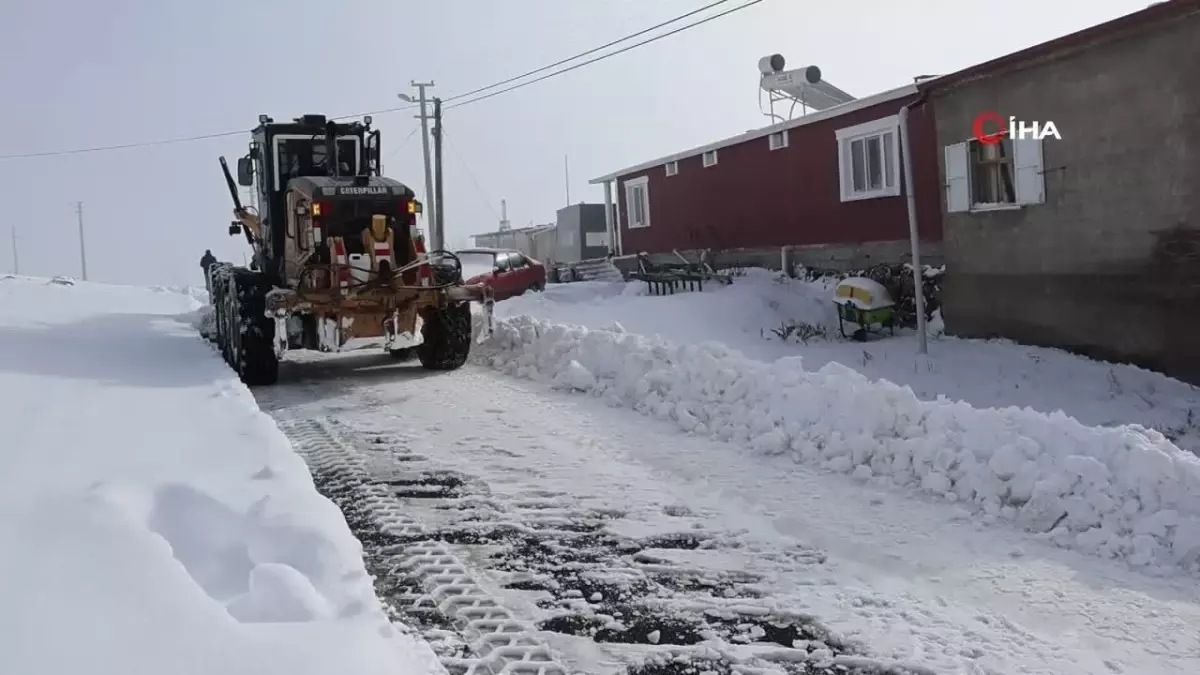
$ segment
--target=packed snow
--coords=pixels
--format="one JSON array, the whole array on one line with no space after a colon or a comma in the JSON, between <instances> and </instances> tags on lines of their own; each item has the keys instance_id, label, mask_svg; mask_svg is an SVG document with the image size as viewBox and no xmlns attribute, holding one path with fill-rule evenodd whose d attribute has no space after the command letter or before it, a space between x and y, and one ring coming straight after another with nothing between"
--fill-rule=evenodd
<instances>
[{"instance_id":1,"label":"packed snow","mask_svg":"<svg viewBox=\"0 0 1200 675\"><path fill-rule=\"evenodd\" d=\"M356 542L337 508L316 493L306 467L274 424L191 324L204 292L191 289L146 289L8 276L0 280L0 426L4 431L0 483L0 673L181 674L444 673L426 644L389 622L376 599Z\"/></svg>"},{"instance_id":2,"label":"packed snow","mask_svg":"<svg viewBox=\"0 0 1200 675\"><path fill-rule=\"evenodd\" d=\"M628 332L626 328L644 315L634 311L608 328L592 329L558 324L514 313L526 307L509 306L488 348L476 356L512 375L549 382L674 422L688 433L713 436L765 454L788 454L798 462L853 476L860 481L915 490L967 506L984 522L1010 521L1053 544L1123 561L1156 573L1200 572L1200 458L1181 450L1160 432L1135 425L1090 427L1060 412L1042 413L1029 408L982 408L943 397L922 401L911 388L868 377L835 361L810 371L801 355L766 361L752 359L728 345L712 342L682 344ZM720 302L718 292L634 300L658 302L659 316L675 314L667 306L686 303L699 312L691 323L735 324L723 311L751 304ZM610 286L596 304L628 301L628 287Z\"/></svg>"}]
</instances>

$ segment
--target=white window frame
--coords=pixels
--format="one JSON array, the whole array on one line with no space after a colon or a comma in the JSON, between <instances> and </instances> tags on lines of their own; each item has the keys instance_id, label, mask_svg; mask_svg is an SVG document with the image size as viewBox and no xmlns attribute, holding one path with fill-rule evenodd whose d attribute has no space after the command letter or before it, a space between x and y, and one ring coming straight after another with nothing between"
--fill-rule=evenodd
<instances>
[{"instance_id":1,"label":"white window frame","mask_svg":"<svg viewBox=\"0 0 1200 675\"><path fill-rule=\"evenodd\" d=\"M973 178L974 172L971 155L971 144L978 141L972 139L943 147L943 162L947 213L979 212L1017 210L1033 205L1045 203L1044 159L1041 139L1018 139L1012 140L1012 174L1015 197L1014 202L986 203L977 201Z\"/></svg>"},{"instance_id":2,"label":"white window frame","mask_svg":"<svg viewBox=\"0 0 1200 675\"><path fill-rule=\"evenodd\" d=\"M649 184L649 176L642 176L624 181L623 186L625 197L625 205L626 227L631 230L651 227L648 182ZM633 206L634 194L640 187L641 200L643 217L642 222L636 222L634 218Z\"/></svg>"},{"instance_id":3,"label":"white window frame","mask_svg":"<svg viewBox=\"0 0 1200 675\"><path fill-rule=\"evenodd\" d=\"M702 164L705 169L716 165L719 159L718 154L718 150L714 149L702 153Z\"/></svg>"},{"instance_id":4,"label":"white window frame","mask_svg":"<svg viewBox=\"0 0 1200 675\"><path fill-rule=\"evenodd\" d=\"M675 161L670 161L665 164L665 175L669 177L677 175L679 171L678 162L677 160Z\"/></svg>"},{"instance_id":5,"label":"white window frame","mask_svg":"<svg viewBox=\"0 0 1200 675\"><path fill-rule=\"evenodd\" d=\"M900 196L902 183L900 155L901 151L898 114L853 126L836 130L835 135L837 140L838 156L839 182L842 202ZM881 161L885 163L881 166L882 188L854 190L851 152L855 142L860 141L866 142L876 137L881 144ZM888 183L889 171L892 182ZM890 133L890 144L886 135Z\"/></svg>"},{"instance_id":6,"label":"white window frame","mask_svg":"<svg viewBox=\"0 0 1200 675\"><path fill-rule=\"evenodd\" d=\"M788 147L789 143L789 137L788 130L786 129L768 135L769 150L773 151L778 150Z\"/></svg>"}]
</instances>

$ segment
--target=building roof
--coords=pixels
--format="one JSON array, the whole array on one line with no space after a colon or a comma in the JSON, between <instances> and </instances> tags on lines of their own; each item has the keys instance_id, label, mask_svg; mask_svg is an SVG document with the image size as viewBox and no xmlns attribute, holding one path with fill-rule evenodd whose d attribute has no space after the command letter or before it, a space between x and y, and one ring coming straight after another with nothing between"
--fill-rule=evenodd
<instances>
[{"instance_id":1,"label":"building roof","mask_svg":"<svg viewBox=\"0 0 1200 675\"><path fill-rule=\"evenodd\" d=\"M556 224L546 224L528 227L508 229L468 235L474 238L479 237L497 236L524 233L535 233L556 228Z\"/></svg>"},{"instance_id":2,"label":"building roof","mask_svg":"<svg viewBox=\"0 0 1200 675\"><path fill-rule=\"evenodd\" d=\"M1200 0L1167 0L1153 4L1146 8L1091 27L1050 40L943 76L919 83L916 87L924 93L941 91L1027 65L1031 61L1046 58L1064 51L1082 49L1099 41L1116 37L1129 31L1150 27L1167 20L1182 18L1192 14L1200 13Z\"/></svg>"},{"instance_id":3,"label":"building roof","mask_svg":"<svg viewBox=\"0 0 1200 675\"><path fill-rule=\"evenodd\" d=\"M661 157L645 162L590 180L588 184L600 184L627 175L639 172L674 161L700 155L706 152L766 137L774 133L833 118L882 103L899 99L916 94L918 90L916 86L911 84L808 114L798 118L775 124L684 151Z\"/></svg>"}]
</instances>

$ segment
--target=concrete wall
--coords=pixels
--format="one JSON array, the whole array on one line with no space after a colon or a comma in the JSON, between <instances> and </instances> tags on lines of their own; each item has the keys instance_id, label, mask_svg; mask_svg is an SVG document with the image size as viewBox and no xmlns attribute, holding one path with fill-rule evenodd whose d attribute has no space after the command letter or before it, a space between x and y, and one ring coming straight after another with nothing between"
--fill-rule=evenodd
<instances>
[{"instance_id":1,"label":"concrete wall","mask_svg":"<svg viewBox=\"0 0 1200 675\"><path fill-rule=\"evenodd\" d=\"M1200 106L1200 16L1192 15L1007 70L932 96L939 147L967 140L976 115L989 109L1024 120L1054 121L1063 138L1043 140L1045 203L1013 210L947 214L942 200L946 269L942 300L947 331L966 337L1003 336L1027 343L1062 347L1101 358L1136 363L1196 382L1200 377L1200 268Z\"/></svg>"}]
</instances>

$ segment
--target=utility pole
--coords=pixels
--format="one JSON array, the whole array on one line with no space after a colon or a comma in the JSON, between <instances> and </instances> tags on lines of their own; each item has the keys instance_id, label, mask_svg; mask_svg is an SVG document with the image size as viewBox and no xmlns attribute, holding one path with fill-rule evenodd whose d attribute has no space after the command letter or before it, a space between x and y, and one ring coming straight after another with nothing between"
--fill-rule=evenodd
<instances>
[{"instance_id":1,"label":"utility pole","mask_svg":"<svg viewBox=\"0 0 1200 675\"><path fill-rule=\"evenodd\" d=\"M83 217L83 201L77 201L76 207L78 222L79 242L82 280L87 282L87 272L85 244Z\"/></svg>"},{"instance_id":2,"label":"utility pole","mask_svg":"<svg viewBox=\"0 0 1200 675\"><path fill-rule=\"evenodd\" d=\"M499 224L499 230L505 231L510 229L510 223L507 216L507 204L505 199L501 199L501 220Z\"/></svg>"},{"instance_id":3,"label":"utility pole","mask_svg":"<svg viewBox=\"0 0 1200 675\"><path fill-rule=\"evenodd\" d=\"M435 203L429 140L426 88L434 86L434 82L430 81L426 83L411 81L410 85L418 89L418 101L420 108L420 113L416 117L421 120L421 128L424 163L426 202L425 210L428 214L428 221L430 225L431 250L437 250L442 243L436 239L435 231L437 220L437 211ZM412 97L400 93L399 98L409 102L413 102Z\"/></svg>"},{"instance_id":4,"label":"utility pole","mask_svg":"<svg viewBox=\"0 0 1200 675\"><path fill-rule=\"evenodd\" d=\"M434 199L435 204L434 215L434 227L436 231L435 250L444 250L446 246L445 238L443 188L443 159L442 149L443 145L442 102L440 98L434 97L433 102L433 116L435 125L433 130L435 170Z\"/></svg>"},{"instance_id":5,"label":"utility pole","mask_svg":"<svg viewBox=\"0 0 1200 675\"><path fill-rule=\"evenodd\" d=\"M569 156L564 154L564 173L566 193L566 205L571 206L570 191L569 162Z\"/></svg>"},{"instance_id":6,"label":"utility pole","mask_svg":"<svg viewBox=\"0 0 1200 675\"><path fill-rule=\"evenodd\" d=\"M17 244L17 239L15 225L11 225L11 232L12 255L13 265L13 271L14 275L19 275L19 262Z\"/></svg>"}]
</instances>

